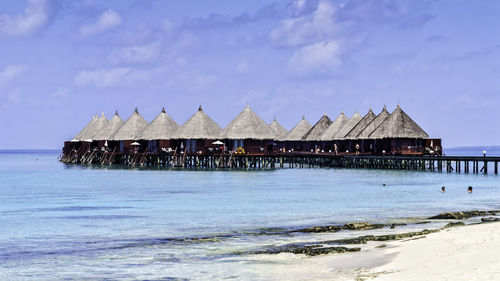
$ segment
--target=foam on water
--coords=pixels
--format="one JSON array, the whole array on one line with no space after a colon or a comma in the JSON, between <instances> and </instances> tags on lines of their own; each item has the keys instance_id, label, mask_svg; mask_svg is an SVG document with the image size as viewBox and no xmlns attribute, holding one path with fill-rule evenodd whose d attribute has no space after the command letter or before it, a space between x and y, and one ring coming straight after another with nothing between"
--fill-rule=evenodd
<instances>
[{"instance_id":1,"label":"foam on water","mask_svg":"<svg viewBox=\"0 0 500 281\"><path fill-rule=\"evenodd\" d=\"M58 162L56 153L10 153L0 153L0 261L0 279L73 279L131 278L168 280L172 278L205 279L218 279L232 277L259 279L254 270L262 260L254 257L238 256L231 253L276 244L312 240L326 235L253 235L262 228L278 227L285 229L306 226L343 223L355 221L385 222L402 218L427 216L446 211L500 208L500 187L498 176L490 175L349 169L290 169L266 171L190 171L168 170L106 169L64 165ZM468 185L475 186L472 194L465 192ZM331 236L353 235L342 232ZM439 191L444 184L447 193Z\"/></svg>"}]
</instances>

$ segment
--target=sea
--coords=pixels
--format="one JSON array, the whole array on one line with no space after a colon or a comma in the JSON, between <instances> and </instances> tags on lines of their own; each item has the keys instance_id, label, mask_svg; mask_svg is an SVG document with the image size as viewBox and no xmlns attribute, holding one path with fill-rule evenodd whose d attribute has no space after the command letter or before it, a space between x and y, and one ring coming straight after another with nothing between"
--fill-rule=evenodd
<instances>
[{"instance_id":1,"label":"sea","mask_svg":"<svg viewBox=\"0 0 500 281\"><path fill-rule=\"evenodd\" d=\"M351 222L389 223L418 220L443 212L467 210L485 210L500 209L500 177L496 175L387 170L306 168L240 171L218 170L168 170L67 165L58 161L59 151L46 150L18 151L0 151L0 280L265 280L269 280L273 269L283 263L290 263L289 259L262 259L259 255L245 254L272 246L300 242L353 236L360 233L345 231L327 234L291 233L287 230L326 225L340 225ZM447 155L482 155L485 149L489 156L500 156L500 147L465 147L444 150ZM423 228L420 224L409 224L400 230ZM472 193L465 192L468 186L475 187ZM441 186L446 186L446 193L441 192Z\"/></svg>"}]
</instances>

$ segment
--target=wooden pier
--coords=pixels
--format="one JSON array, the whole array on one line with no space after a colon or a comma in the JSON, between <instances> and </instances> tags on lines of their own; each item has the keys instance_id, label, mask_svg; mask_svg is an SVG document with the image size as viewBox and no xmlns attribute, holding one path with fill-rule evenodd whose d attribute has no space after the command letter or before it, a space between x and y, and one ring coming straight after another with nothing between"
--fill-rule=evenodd
<instances>
[{"instance_id":1,"label":"wooden pier","mask_svg":"<svg viewBox=\"0 0 500 281\"><path fill-rule=\"evenodd\" d=\"M406 156L392 155L388 156L372 155L336 155L329 153L283 153L249 154L224 153L218 154L194 154L171 152L173 153L138 153L128 154L112 152L100 152L95 151L77 151L61 157L61 162L69 164L100 165L122 165L136 167L180 168L193 169L265 169L288 168L352 168L375 169L431 171L436 172L486 174L492 169L494 174L498 174L498 165L500 157L452 156Z\"/></svg>"}]
</instances>

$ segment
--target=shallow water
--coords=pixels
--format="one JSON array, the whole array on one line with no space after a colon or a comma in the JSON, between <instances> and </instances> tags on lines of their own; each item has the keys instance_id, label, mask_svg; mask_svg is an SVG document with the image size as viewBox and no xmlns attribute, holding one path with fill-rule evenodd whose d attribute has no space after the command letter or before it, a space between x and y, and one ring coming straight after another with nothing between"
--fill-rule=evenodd
<instances>
[{"instance_id":1,"label":"shallow water","mask_svg":"<svg viewBox=\"0 0 500 281\"><path fill-rule=\"evenodd\" d=\"M57 162L57 152L0 152L0 280L23 279L41 280L66 279L98 279L107 278L175 280L179 278L208 280L229 278L244 279L259 279L256 269L261 261L236 255L235 251L254 249L274 244L313 240L326 235L252 235L267 227L291 228L329 224L340 224L353 221L385 222L411 217L424 217L446 211L477 209L500 209L500 177L493 175L469 175L450 173L348 169L282 169L263 171L198 171L174 170L107 169L65 165ZM209 241L178 239L208 236ZM328 235L338 237L355 234L342 232ZM475 186L472 194L465 192L468 185ZM439 191L444 184L447 193ZM214 242L214 235L220 238Z\"/></svg>"}]
</instances>

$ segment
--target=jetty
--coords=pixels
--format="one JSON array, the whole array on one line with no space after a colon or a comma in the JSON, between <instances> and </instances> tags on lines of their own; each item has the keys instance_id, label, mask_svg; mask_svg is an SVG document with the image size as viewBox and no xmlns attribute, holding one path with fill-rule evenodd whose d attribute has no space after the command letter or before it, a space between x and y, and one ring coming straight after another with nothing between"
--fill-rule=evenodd
<instances>
[{"instance_id":1,"label":"jetty","mask_svg":"<svg viewBox=\"0 0 500 281\"><path fill-rule=\"evenodd\" d=\"M201 169L266 169L289 168L350 168L412 170L443 172L486 174L490 171L498 175L498 164L500 157L447 156L442 154L441 139L431 137L398 105L390 114L385 105L378 115L371 108L365 116L356 112L349 118L342 112L333 120L325 114L313 125L304 117L289 131L280 124L276 118L269 124L260 118L248 105L224 129L206 114L201 106L184 124L180 125L162 109L159 115L150 122L146 121L136 108L130 117L124 122L116 111L114 115L109 121L104 115L94 115L89 123L72 139L64 143L60 160L65 164L103 166L115 165L138 167Z\"/></svg>"}]
</instances>

